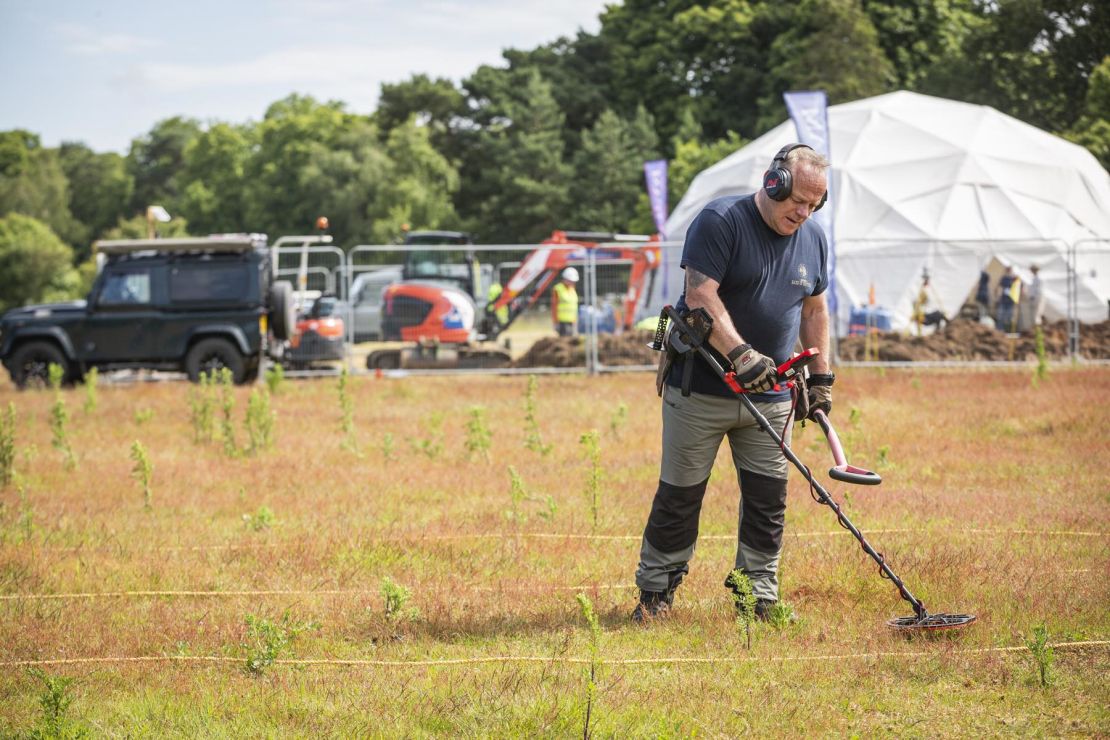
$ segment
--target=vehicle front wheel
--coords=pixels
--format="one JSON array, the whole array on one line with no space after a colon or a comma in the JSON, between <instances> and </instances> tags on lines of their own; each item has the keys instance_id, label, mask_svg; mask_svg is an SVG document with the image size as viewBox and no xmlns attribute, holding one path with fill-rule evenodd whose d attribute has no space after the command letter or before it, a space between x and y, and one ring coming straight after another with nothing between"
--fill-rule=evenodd
<instances>
[{"instance_id":1,"label":"vehicle front wheel","mask_svg":"<svg viewBox=\"0 0 1110 740\"><path fill-rule=\"evenodd\" d=\"M61 349L51 342L33 341L20 346L13 354L10 363L10 374L15 385L21 389L32 388L46 388L49 384L49 367L52 363L61 367L63 382L69 382L71 373L70 365Z\"/></svg>"},{"instance_id":2,"label":"vehicle front wheel","mask_svg":"<svg viewBox=\"0 0 1110 740\"><path fill-rule=\"evenodd\" d=\"M185 360L185 369L190 381L199 382L201 374L209 374L212 379L225 367L231 372L233 383L237 385L244 383L246 379L246 359L230 341L220 338L209 338L197 342L189 351Z\"/></svg>"}]
</instances>

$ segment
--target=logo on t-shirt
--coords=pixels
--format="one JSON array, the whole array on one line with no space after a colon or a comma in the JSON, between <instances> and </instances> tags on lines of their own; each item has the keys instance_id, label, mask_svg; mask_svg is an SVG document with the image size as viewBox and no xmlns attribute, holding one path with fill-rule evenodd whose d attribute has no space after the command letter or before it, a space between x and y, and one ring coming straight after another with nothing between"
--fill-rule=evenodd
<instances>
[{"instance_id":1,"label":"logo on t-shirt","mask_svg":"<svg viewBox=\"0 0 1110 740\"><path fill-rule=\"evenodd\" d=\"M812 290L813 285L807 278L808 272L805 264L800 264L797 270L799 278L791 281L792 285L803 287L808 290Z\"/></svg>"}]
</instances>

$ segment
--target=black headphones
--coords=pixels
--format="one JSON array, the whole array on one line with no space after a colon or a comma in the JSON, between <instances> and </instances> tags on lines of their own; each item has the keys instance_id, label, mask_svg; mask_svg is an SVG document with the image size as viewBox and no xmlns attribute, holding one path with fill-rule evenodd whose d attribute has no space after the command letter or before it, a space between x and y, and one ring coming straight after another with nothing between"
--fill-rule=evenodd
<instances>
[{"instance_id":1,"label":"black headphones","mask_svg":"<svg viewBox=\"0 0 1110 740\"><path fill-rule=\"evenodd\" d=\"M803 148L813 149L807 145L798 143L785 145L774 157L770 167L764 175L763 180L763 189L770 198L775 201L783 201L791 195L793 184L791 172L784 165L785 161L790 152L796 149ZM827 190L818 205L814 210L818 210L826 204L828 196Z\"/></svg>"}]
</instances>

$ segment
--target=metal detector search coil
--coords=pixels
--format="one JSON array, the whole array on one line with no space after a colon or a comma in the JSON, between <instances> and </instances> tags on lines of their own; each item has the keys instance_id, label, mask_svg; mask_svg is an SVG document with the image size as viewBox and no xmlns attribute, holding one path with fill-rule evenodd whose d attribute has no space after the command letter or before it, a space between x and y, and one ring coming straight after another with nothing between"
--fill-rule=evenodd
<instances>
[{"instance_id":1,"label":"metal detector search coil","mask_svg":"<svg viewBox=\"0 0 1110 740\"><path fill-rule=\"evenodd\" d=\"M960 628L971 624L976 621L976 616L967 614L927 614L921 618L916 616L895 618L888 621L887 625L896 631L940 631Z\"/></svg>"}]
</instances>

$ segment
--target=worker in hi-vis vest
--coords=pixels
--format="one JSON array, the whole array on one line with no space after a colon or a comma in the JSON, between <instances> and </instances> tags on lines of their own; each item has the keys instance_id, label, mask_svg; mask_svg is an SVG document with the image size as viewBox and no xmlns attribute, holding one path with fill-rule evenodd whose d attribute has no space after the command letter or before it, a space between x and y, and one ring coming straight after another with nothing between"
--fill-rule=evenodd
<instances>
[{"instance_id":1,"label":"worker in hi-vis vest","mask_svg":"<svg viewBox=\"0 0 1110 740\"><path fill-rule=\"evenodd\" d=\"M489 288L487 296L487 304L492 307L500 297L503 292L503 286L497 282L492 282ZM503 327L508 323L509 311L508 303L495 310L494 315L499 325Z\"/></svg>"},{"instance_id":2,"label":"worker in hi-vis vest","mask_svg":"<svg viewBox=\"0 0 1110 740\"><path fill-rule=\"evenodd\" d=\"M578 315L578 297L575 286L579 279L577 268L568 267L561 273L561 280L554 288L552 294L552 316L558 336L574 336Z\"/></svg>"}]
</instances>

